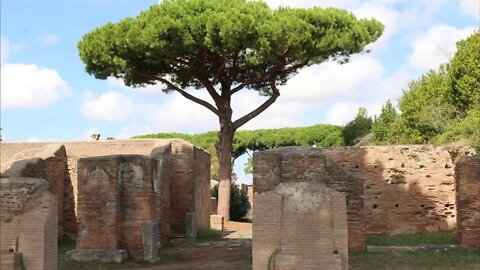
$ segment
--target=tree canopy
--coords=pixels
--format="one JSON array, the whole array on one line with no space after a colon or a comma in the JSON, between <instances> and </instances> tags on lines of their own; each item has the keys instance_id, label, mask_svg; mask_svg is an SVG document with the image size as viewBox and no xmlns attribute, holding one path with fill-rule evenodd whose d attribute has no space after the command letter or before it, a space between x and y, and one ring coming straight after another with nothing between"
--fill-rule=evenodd
<instances>
[{"instance_id":1,"label":"tree canopy","mask_svg":"<svg viewBox=\"0 0 480 270\"><path fill-rule=\"evenodd\" d=\"M316 7L308 9L288 8L270 9L266 2L241 0L165 0L151 7L134 18L127 18L117 23L109 23L86 34L78 44L81 59L85 64L86 71L99 79L105 79L111 76L122 79L127 86L140 87L161 83L164 93L176 92L211 111L218 117L220 129L215 147L219 161L219 213L229 220L229 201L232 170L232 146L235 131L271 106L280 95L278 86L286 83L299 69L333 59L342 62L348 61L350 55L364 51L366 45L376 40L383 33L383 25L375 20L358 19L351 13L341 9ZM232 97L241 90L253 90L267 98L263 103L253 106L251 111L237 119L233 119ZM213 101L203 100L192 94L193 90L205 90Z\"/></svg>"},{"instance_id":2,"label":"tree canopy","mask_svg":"<svg viewBox=\"0 0 480 270\"><path fill-rule=\"evenodd\" d=\"M457 51L449 63L441 65L438 70L431 70L418 79L411 81L408 87L399 100L399 113L389 102L383 107L380 115L376 120L372 129L375 144L449 143L457 141L474 146L480 150L480 32L476 31L466 39L457 42Z\"/></svg>"},{"instance_id":3,"label":"tree canopy","mask_svg":"<svg viewBox=\"0 0 480 270\"><path fill-rule=\"evenodd\" d=\"M268 95L272 95L271 83L282 84L300 68L325 61L330 58L346 59L351 54L361 52L367 44L377 39L382 34L383 26L375 20L357 20L350 12L333 8L317 8L305 9L283 8L272 11L265 2L238 0L167 0L141 13L135 18L127 18L117 23L109 23L85 35L79 45L80 57L86 65L86 71L101 80L111 76L123 79L126 85L135 86L163 83L166 92L184 90L188 87L198 89L205 88L215 96L213 87L218 85L222 90L232 94L245 87ZM209 106L213 112L218 110Z\"/></svg>"}]
</instances>

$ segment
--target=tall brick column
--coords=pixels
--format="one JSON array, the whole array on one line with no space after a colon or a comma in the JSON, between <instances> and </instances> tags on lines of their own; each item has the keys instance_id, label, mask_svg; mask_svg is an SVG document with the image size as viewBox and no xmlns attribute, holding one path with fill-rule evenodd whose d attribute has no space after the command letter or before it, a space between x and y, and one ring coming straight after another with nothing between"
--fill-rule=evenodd
<instances>
[{"instance_id":1,"label":"tall brick column","mask_svg":"<svg viewBox=\"0 0 480 270\"><path fill-rule=\"evenodd\" d=\"M459 239L462 246L466 248L480 248L480 156L463 156L457 161L455 169L455 174L457 189L457 194L456 198L457 202L457 223Z\"/></svg>"}]
</instances>

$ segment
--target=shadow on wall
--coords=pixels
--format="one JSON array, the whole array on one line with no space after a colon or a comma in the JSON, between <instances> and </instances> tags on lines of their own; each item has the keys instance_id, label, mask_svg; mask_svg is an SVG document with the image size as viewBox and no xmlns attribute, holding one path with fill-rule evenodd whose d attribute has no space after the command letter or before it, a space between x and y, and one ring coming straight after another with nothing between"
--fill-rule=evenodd
<instances>
[{"instance_id":1,"label":"shadow on wall","mask_svg":"<svg viewBox=\"0 0 480 270\"><path fill-rule=\"evenodd\" d=\"M428 233L456 229L455 181L454 176L453 161L447 149L424 146L390 146L388 147L352 147L323 149L328 159L332 159L345 169L364 179L364 200L365 234L411 234L424 231Z\"/></svg>"}]
</instances>

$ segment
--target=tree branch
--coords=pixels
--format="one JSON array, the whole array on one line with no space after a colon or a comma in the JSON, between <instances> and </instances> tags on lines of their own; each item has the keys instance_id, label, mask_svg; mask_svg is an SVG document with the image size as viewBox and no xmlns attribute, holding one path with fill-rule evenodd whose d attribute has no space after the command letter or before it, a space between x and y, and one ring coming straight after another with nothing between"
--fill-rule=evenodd
<instances>
[{"instance_id":1,"label":"tree branch","mask_svg":"<svg viewBox=\"0 0 480 270\"><path fill-rule=\"evenodd\" d=\"M214 113L218 116L219 112L217 108L216 108L211 104L206 101L196 97L190 94L177 86L171 82L167 80L157 76L144 73L138 70L139 69L134 69L134 72L141 76L148 78L148 79L157 80L167 85L171 89L179 93L184 97L198 104L203 106L208 109Z\"/></svg>"},{"instance_id":2,"label":"tree branch","mask_svg":"<svg viewBox=\"0 0 480 270\"><path fill-rule=\"evenodd\" d=\"M184 97L194 102L203 106L211 111L218 116L219 112L217 108L216 108L211 104L206 101L196 97L192 95L180 88L175 85L169 81L162 78L158 78L158 80L167 85L174 90L178 92Z\"/></svg>"},{"instance_id":3,"label":"tree branch","mask_svg":"<svg viewBox=\"0 0 480 270\"><path fill-rule=\"evenodd\" d=\"M252 119L257 116L264 111L273 104L280 95L280 93L275 84L275 80L270 81L270 85L272 89L272 94L267 100L254 110L233 122L233 126L234 130L236 130L240 127L245 124Z\"/></svg>"}]
</instances>

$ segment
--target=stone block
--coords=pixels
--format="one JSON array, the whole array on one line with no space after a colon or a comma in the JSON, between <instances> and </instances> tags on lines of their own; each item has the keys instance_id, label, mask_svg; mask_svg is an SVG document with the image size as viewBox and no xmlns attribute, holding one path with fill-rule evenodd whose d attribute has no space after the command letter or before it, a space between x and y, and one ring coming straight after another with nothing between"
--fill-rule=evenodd
<instances>
[{"instance_id":1,"label":"stone block","mask_svg":"<svg viewBox=\"0 0 480 270\"><path fill-rule=\"evenodd\" d=\"M186 237L192 238L196 238L197 234L197 220L196 213L187 213L185 219L186 233Z\"/></svg>"},{"instance_id":2,"label":"stone block","mask_svg":"<svg viewBox=\"0 0 480 270\"><path fill-rule=\"evenodd\" d=\"M7 253L0 253L0 269L5 270L21 270L22 253L13 252L9 252Z\"/></svg>"},{"instance_id":3,"label":"stone block","mask_svg":"<svg viewBox=\"0 0 480 270\"><path fill-rule=\"evenodd\" d=\"M217 198L213 197L211 197L210 200L211 203L210 208L210 215L217 215L217 211L218 203Z\"/></svg>"},{"instance_id":4,"label":"stone block","mask_svg":"<svg viewBox=\"0 0 480 270\"><path fill-rule=\"evenodd\" d=\"M222 231L225 229L224 226L224 217L220 215L210 215L210 228L216 230Z\"/></svg>"},{"instance_id":5,"label":"stone block","mask_svg":"<svg viewBox=\"0 0 480 270\"><path fill-rule=\"evenodd\" d=\"M143 257L144 261L149 262L156 262L159 258L160 243L159 238L159 226L158 222L150 222L142 224L142 229L143 251Z\"/></svg>"},{"instance_id":6,"label":"stone block","mask_svg":"<svg viewBox=\"0 0 480 270\"><path fill-rule=\"evenodd\" d=\"M81 262L85 262L98 261L108 263L112 262L119 263L125 261L128 257L127 250L123 249L117 250L112 250L90 249L76 249L71 251L66 252L65 257L67 260Z\"/></svg>"}]
</instances>

